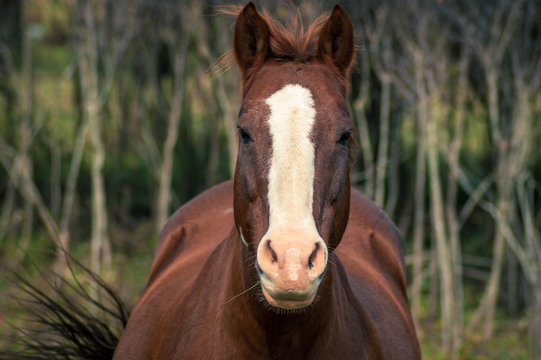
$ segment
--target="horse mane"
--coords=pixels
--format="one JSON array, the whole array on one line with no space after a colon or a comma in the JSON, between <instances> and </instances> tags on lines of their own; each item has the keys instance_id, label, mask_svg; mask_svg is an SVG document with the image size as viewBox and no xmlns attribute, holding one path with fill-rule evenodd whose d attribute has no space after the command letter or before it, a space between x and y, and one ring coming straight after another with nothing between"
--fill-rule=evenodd
<instances>
[{"instance_id":1,"label":"horse mane","mask_svg":"<svg viewBox=\"0 0 541 360\"><path fill-rule=\"evenodd\" d=\"M306 62L316 56L318 48L319 34L322 26L329 17L328 13L321 15L314 20L306 30L304 26L300 12L297 8L292 5L289 8L289 15L285 23L279 21L272 18L266 9L258 13L266 22L269 28L270 34L270 49L271 57L285 61L298 62ZM232 65L234 61L232 52L230 49L220 57L215 64L211 65L210 72L216 76L226 72ZM225 5L217 8L217 13L237 17L243 8L243 5Z\"/></svg>"}]
</instances>

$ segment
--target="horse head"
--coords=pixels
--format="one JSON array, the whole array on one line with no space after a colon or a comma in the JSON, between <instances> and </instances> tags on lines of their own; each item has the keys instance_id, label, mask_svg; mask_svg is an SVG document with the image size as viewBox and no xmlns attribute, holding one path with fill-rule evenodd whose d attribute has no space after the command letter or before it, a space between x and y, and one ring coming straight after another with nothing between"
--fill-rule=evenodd
<instances>
[{"instance_id":1,"label":"horse head","mask_svg":"<svg viewBox=\"0 0 541 360\"><path fill-rule=\"evenodd\" d=\"M349 17L340 6L335 6L330 16L319 18L305 31L301 28L287 29L260 12L249 2L237 17L234 34L233 53L242 75L242 104L238 119L239 148L234 180L234 206L235 224L245 248L246 259L255 259L251 270L261 282L261 288L267 302L274 307L286 309L298 309L312 304L325 273L329 255L339 244L348 222L350 193L349 170L350 137L354 129L347 107L347 78L355 50L353 28Z\"/></svg>"}]
</instances>

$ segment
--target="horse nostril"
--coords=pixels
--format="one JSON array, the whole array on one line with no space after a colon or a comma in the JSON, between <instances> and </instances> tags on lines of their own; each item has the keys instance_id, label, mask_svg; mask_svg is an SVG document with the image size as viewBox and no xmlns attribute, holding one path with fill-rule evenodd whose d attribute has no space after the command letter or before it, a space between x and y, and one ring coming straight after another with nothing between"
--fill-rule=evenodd
<instances>
[{"instance_id":1,"label":"horse nostril","mask_svg":"<svg viewBox=\"0 0 541 360\"><path fill-rule=\"evenodd\" d=\"M308 269L310 270L314 267L313 260L314 262L317 255L318 250L319 252L320 245L321 244L317 243L315 244L315 248L311 254L308 259Z\"/></svg>"},{"instance_id":2,"label":"horse nostril","mask_svg":"<svg viewBox=\"0 0 541 360\"><path fill-rule=\"evenodd\" d=\"M270 252L270 253L272 260L273 263L276 263L278 259L277 260L277 255L273 248L271 246L271 241L269 238L266 243L267 247Z\"/></svg>"}]
</instances>

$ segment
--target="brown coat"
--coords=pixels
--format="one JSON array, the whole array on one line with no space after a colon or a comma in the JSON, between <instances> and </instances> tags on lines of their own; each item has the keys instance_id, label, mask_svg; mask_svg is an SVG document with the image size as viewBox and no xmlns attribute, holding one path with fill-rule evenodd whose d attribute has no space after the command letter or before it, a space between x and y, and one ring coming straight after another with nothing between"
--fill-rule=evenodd
<instances>
[{"instance_id":1,"label":"brown coat","mask_svg":"<svg viewBox=\"0 0 541 360\"><path fill-rule=\"evenodd\" d=\"M115 354L116 359L385 359L419 359L420 352L407 301L401 237L388 217L368 199L355 189L351 191L350 219L340 246L330 256L328 268L319 290L319 300L308 308L297 313L277 313L264 304L260 290L256 288L225 304L224 303L247 288L243 276L242 244L234 228L232 195L234 185L229 181L209 189L178 210L171 218L161 233L148 284L132 315Z\"/></svg>"}]
</instances>

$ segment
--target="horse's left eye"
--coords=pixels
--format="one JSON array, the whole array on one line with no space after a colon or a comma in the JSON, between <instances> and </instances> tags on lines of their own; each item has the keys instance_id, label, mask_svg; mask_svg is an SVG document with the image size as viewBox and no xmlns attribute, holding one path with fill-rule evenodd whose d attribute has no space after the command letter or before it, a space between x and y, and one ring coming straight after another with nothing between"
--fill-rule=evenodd
<instances>
[{"instance_id":1,"label":"horse's left eye","mask_svg":"<svg viewBox=\"0 0 541 360\"><path fill-rule=\"evenodd\" d=\"M349 145L348 144L349 138L351 134L349 131L343 133L338 141L339 144L345 146Z\"/></svg>"}]
</instances>

